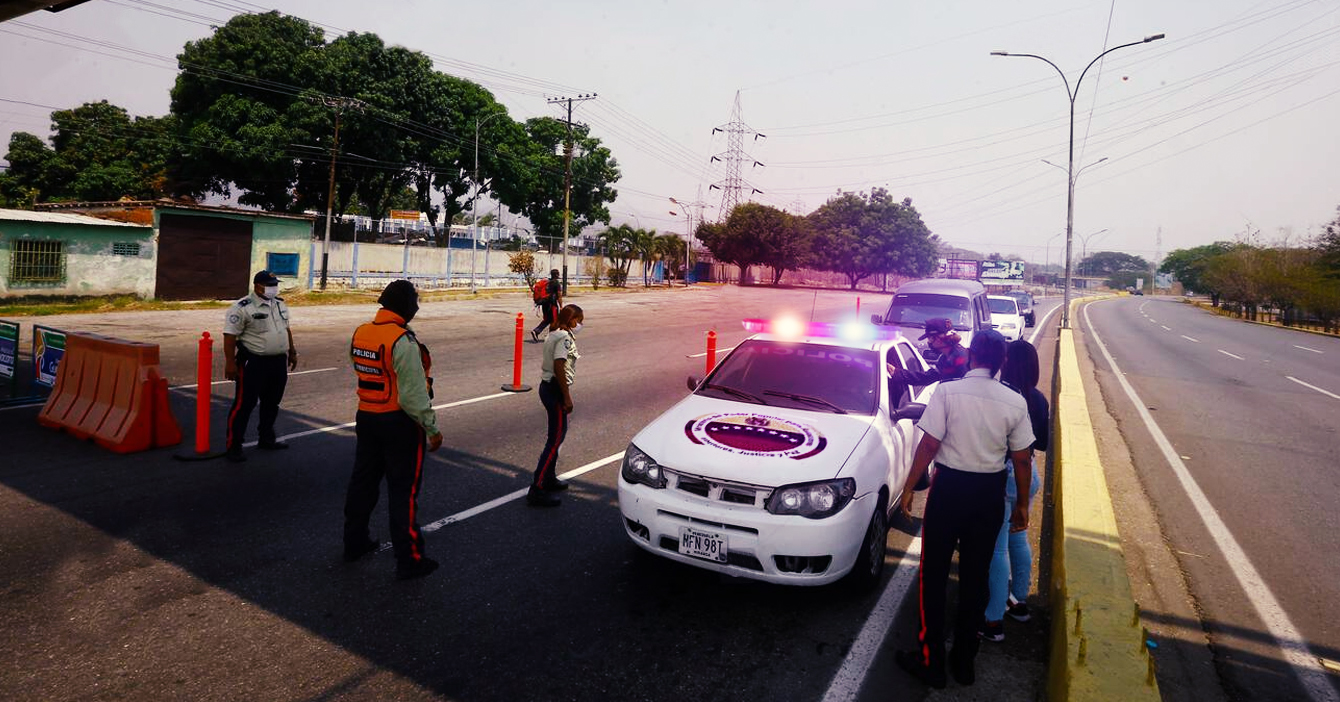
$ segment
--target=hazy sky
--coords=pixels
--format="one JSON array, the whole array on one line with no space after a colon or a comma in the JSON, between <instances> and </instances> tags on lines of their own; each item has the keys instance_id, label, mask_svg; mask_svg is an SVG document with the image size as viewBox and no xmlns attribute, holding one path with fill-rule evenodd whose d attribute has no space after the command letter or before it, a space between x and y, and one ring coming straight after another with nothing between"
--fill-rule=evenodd
<instances>
[{"instance_id":1,"label":"hazy sky","mask_svg":"<svg viewBox=\"0 0 1340 702\"><path fill-rule=\"evenodd\" d=\"M1064 242L1068 100L1057 71L1037 59L990 56L992 50L1040 54L1058 64L1073 85L1086 65L1106 48L1166 32L1167 39L1118 50L1088 71L1075 102L1076 169L1094 163L1076 181L1076 257L1086 235L1102 229L1088 247L1153 257L1162 228L1162 252L1260 232L1264 240L1301 241L1335 216L1340 200L1340 97L1340 1L1304 0L937 0L933 2L553 0L491 2L291 0L254 4L231 0L95 0L59 14L37 12L0 25L0 140L19 129L47 136L51 109L104 98L138 115L166 114L177 52L238 12L276 9L325 27L328 39L347 31L367 31L435 58L439 70L483 83L519 119L560 112L545 97L598 92L575 112L613 151L623 170L613 221L683 232L668 197L720 204L720 191L707 189L725 174L709 157L727 150L725 138L711 130L728 122L737 90L745 123L767 137L745 142L750 157L766 165L742 171L762 202L800 212L810 212L837 191L886 187L897 197L910 197L932 231L954 246L1058 262Z\"/></svg>"}]
</instances>

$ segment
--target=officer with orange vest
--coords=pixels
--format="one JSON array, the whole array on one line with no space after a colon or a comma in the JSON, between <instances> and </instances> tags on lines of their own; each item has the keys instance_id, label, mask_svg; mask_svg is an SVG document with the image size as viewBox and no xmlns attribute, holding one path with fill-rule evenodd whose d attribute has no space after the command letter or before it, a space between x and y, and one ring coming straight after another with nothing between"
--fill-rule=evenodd
<instances>
[{"instance_id":1,"label":"officer with orange vest","mask_svg":"<svg viewBox=\"0 0 1340 702\"><path fill-rule=\"evenodd\" d=\"M437 569L439 563L423 554L424 541L417 523L417 499L421 484L425 445L428 451L436 451L442 442L431 403L431 357L407 325L419 309L417 291L408 280L397 280L387 285L378 300L382 307L371 322L361 325L354 333L350 352L357 379L358 410L356 417L356 453L345 505L344 558L349 563L378 548L378 543L370 538L369 521L378 499L381 480L386 479L392 544L397 562L396 575L400 580L425 576Z\"/></svg>"}]
</instances>

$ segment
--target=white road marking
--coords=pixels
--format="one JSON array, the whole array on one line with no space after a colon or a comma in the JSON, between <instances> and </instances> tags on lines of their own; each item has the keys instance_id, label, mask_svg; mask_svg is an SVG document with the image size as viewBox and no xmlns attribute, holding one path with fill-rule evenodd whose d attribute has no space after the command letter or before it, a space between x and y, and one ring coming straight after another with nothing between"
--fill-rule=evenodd
<instances>
[{"instance_id":1,"label":"white road marking","mask_svg":"<svg viewBox=\"0 0 1340 702\"><path fill-rule=\"evenodd\" d=\"M716 352L718 354L726 353L734 349L736 347L732 346L727 348L717 349ZM704 352L703 353L695 354L686 356L686 358L699 358L704 357L708 354Z\"/></svg>"},{"instance_id":2,"label":"white road marking","mask_svg":"<svg viewBox=\"0 0 1340 702\"><path fill-rule=\"evenodd\" d=\"M36 407L40 407L45 404L45 400L23 404L9 405L11 406L0 407L0 411Z\"/></svg>"},{"instance_id":3,"label":"white road marking","mask_svg":"<svg viewBox=\"0 0 1340 702\"><path fill-rule=\"evenodd\" d=\"M1159 323L1156 320L1152 318L1148 318L1148 321L1155 324Z\"/></svg>"},{"instance_id":4,"label":"white road marking","mask_svg":"<svg viewBox=\"0 0 1340 702\"><path fill-rule=\"evenodd\" d=\"M1226 355L1239 360L1245 360L1244 358L1235 354L1225 351L1221 349L1216 349L1220 353Z\"/></svg>"},{"instance_id":5,"label":"white road marking","mask_svg":"<svg viewBox=\"0 0 1340 702\"><path fill-rule=\"evenodd\" d=\"M525 496L530 488L522 488L488 502L436 521L421 527L422 532L432 532L449 525L463 521ZM622 459L624 455L623 451L590 463L559 475L560 479L568 480ZM383 549L389 548L389 543L383 545Z\"/></svg>"},{"instance_id":6,"label":"white road marking","mask_svg":"<svg viewBox=\"0 0 1340 702\"><path fill-rule=\"evenodd\" d=\"M1199 343L1199 340L1196 339L1185 335L1181 335L1182 337L1183 338L1196 343Z\"/></svg>"},{"instance_id":7,"label":"white road marking","mask_svg":"<svg viewBox=\"0 0 1340 702\"><path fill-rule=\"evenodd\" d=\"M1319 354L1323 353L1322 351L1298 345L1293 345L1297 348L1307 351Z\"/></svg>"},{"instance_id":8,"label":"white road marking","mask_svg":"<svg viewBox=\"0 0 1340 702\"><path fill-rule=\"evenodd\" d=\"M855 699L876 656L881 650L886 637L896 616L900 603L916 580L921 552L921 537L915 537L910 542L903 556L870 615L867 619L823 697L824 702L850 701Z\"/></svg>"},{"instance_id":9,"label":"white road marking","mask_svg":"<svg viewBox=\"0 0 1340 702\"><path fill-rule=\"evenodd\" d=\"M1328 391L1300 380L1291 376L1286 376L1287 379L1321 393L1336 399L1340 399L1340 395Z\"/></svg>"},{"instance_id":10,"label":"white road marking","mask_svg":"<svg viewBox=\"0 0 1340 702\"><path fill-rule=\"evenodd\" d=\"M332 367L330 368L324 368L293 372L288 373L289 377L308 374L327 372L339 369ZM169 390L193 390L197 388L198 383L191 383L170 387ZM233 383L235 381L223 379L225 380L211 381L211 385L220 385Z\"/></svg>"},{"instance_id":11,"label":"white road marking","mask_svg":"<svg viewBox=\"0 0 1340 702\"><path fill-rule=\"evenodd\" d=\"M355 421L341 424L328 426L276 437L276 441L283 441L324 433L332 432L351 428L357 425ZM520 395L518 393L502 392L489 395L432 406L433 410L451 408L471 404L482 401L504 397ZM248 448L256 446L258 442L252 441L243 445Z\"/></svg>"},{"instance_id":12,"label":"white road marking","mask_svg":"<svg viewBox=\"0 0 1340 702\"><path fill-rule=\"evenodd\" d=\"M1331 685L1318 657L1310 651L1302 636L1196 481L1148 410L1146 405L1120 371L1114 375L1134 406L1227 562L1248 599L1269 630L1311 700L1315 702L1340 702L1340 696ZM1086 325L1096 344L1111 367L1117 369L1115 361L1093 326L1085 306L1084 311Z\"/></svg>"},{"instance_id":13,"label":"white road marking","mask_svg":"<svg viewBox=\"0 0 1340 702\"><path fill-rule=\"evenodd\" d=\"M1161 325L1164 330L1171 331L1171 328L1165 325Z\"/></svg>"}]
</instances>

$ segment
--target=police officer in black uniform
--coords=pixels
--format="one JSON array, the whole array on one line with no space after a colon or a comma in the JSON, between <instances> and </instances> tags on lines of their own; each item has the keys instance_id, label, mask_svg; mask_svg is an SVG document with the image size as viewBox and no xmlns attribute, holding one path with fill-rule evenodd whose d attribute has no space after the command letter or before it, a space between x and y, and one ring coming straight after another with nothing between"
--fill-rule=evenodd
<instances>
[{"instance_id":1,"label":"police officer in black uniform","mask_svg":"<svg viewBox=\"0 0 1340 702\"><path fill-rule=\"evenodd\" d=\"M261 406L258 427L260 450L286 450L289 445L276 440L274 425L285 388L288 372L296 368L298 356L289 325L288 305L278 296L279 279L268 270L262 270L253 277L253 292L230 306L225 316L224 337L225 379L235 380L235 397L228 417L227 448L226 457L233 462L245 461L246 457L242 449L247 425L252 411L259 400Z\"/></svg>"}]
</instances>

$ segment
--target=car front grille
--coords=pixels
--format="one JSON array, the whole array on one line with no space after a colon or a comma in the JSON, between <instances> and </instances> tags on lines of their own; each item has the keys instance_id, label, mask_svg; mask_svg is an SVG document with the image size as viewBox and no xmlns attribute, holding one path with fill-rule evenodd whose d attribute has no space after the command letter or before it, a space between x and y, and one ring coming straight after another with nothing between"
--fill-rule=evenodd
<instances>
[{"instance_id":1,"label":"car front grille","mask_svg":"<svg viewBox=\"0 0 1340 702\"><path fill-rule=\"evenodd\" d=\"M750 506L760 510L765 509L766 503L774 488L721 481L662 468L667 479L667 488L694 495L701 498L732 504Z\"/></svg>"}]
</instances>

